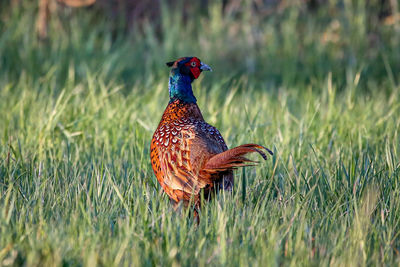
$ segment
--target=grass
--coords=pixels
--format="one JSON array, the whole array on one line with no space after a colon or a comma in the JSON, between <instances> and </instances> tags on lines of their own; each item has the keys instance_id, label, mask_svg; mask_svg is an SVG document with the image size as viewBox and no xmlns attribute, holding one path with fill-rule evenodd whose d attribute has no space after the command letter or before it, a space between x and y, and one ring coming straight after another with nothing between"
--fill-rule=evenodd
<instances>
[{"instance_id":1,"label":"grass","mask_svg":"<svg viewBox=\"0 0 400 267\"><path fill-rule=\"evenodd\" d=\"M399 81L400 61L398 25L375 24L368 16L366 5L332 1L316 13L310 14L299 4L264 19L251 16L249 4L240 14L220 15L219 4L211 4L208 17L194 14L184 27L178 15L164 6L162 21L162 39L157 37L152 27L126 35L110 33L109 23L85 9L60 11L60 17L51 19L48 43L39 42L34 35L35 5L26 0L19 8L4 7L0 15L0 265L56 266L197 265L290 265L313 266L400 265L400 92ZM214 68L214 72L204 74L194 85L194 91L205 119L220 129L229 147L248 142L263 144L275 151L275 155L256 167L237 172L234 194L220 194L201 211L202 220L198 227L184 214L175 213L154 177L149 160L150 140L168 100L167 84L168 72L164 62L183 55L196 55ZM371 34L379 39L376 44L370 44Z\"/></svg>"}]
</instances>

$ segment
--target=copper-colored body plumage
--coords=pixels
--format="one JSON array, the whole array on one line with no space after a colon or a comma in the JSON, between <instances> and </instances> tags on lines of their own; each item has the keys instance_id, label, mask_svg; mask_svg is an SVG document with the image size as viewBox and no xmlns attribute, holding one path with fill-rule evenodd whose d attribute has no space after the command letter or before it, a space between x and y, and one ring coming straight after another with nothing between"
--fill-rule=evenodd
<instances>
[{"instance_id":1,"label":"copper-colored body plumage","mask_svg":"<svg viewBox=\"0 0 400 267\"><path fill-rule=\"evenodd\" d=\"M231 190L234 184L233 169L254 162L244 157L245 153L258 152L266 160L266 155L262 150L267 149L259 145L253 144L242 145L229 150L223 138L218 130L204 121L203 117L199 108L196 103L187 103L178 99L169 103L153 136L151 143L151 163L156 177L166 194L176 203L183 201L186 204L193 200L196 207L198 207L200 194L203 190L208 197L211 193L220 189ZM268 149L267 151L272 154Z\"/></svg>"}]
</instances>

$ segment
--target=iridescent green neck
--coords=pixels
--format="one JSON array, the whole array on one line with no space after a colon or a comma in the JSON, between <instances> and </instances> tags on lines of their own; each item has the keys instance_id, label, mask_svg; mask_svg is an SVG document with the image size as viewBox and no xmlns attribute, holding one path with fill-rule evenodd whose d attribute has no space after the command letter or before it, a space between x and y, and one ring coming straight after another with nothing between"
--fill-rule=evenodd
<instances>
[{"instance_id":1,"label":"iridescent green neck","mask_svg":"<svg viewBox=\"0 0 400 267\"><path fill-rule=\"evenodd\" d=\"M196 103L196 98L194 97L191 84L193 80L190 76L181 74L180 72L176 73L172 70L169 80L169 90L170 102L171 102L177 99L189 103Z\"/></svg>"}]
</instances>

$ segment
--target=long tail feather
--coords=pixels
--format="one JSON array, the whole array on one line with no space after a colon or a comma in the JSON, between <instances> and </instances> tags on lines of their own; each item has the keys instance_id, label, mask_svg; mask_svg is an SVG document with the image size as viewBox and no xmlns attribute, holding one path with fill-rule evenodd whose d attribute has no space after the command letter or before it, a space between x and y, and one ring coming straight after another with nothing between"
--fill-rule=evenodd
<instances>
[{"instance_id":1,"label":"long tail feather","mask_svg":"<svg viewBox=\"0 0 400 267\"><path fill-rule=\"evenodd\" d=\"M203 169L213 172L219 172L237 168L239 167L250 166L255 164L259 162L245 158L244 155L255 152L260 154L265 161L267 159L267 155L263 150L267 151L271 155L273 155L272 151L260 145L254 144L245 144L240 146L239 146L218 154L210 158L205 165Z\"/></svg>"}]
</instances>

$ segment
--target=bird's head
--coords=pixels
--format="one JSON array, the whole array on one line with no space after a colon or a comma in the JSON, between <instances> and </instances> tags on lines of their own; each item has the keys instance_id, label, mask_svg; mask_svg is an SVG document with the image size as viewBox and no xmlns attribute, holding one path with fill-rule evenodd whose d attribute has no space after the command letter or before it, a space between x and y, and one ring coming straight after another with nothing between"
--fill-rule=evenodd
<instances>
[{"instance_id":1,"label":"bird's head","mask_svg":"<svg viewBox=\"0 0 400 267\"><path fill-rule=\"evenodd\" d=\"M171 76L179 74L181 75L190 77L192 81L195 79L197 79L200 75L202 71L212 71L211 67L210 67L206 64L203 63L199 58L195 57L184 57L180 58L175 61L167 62L166 64L167 66L172 68L171 71Z\"/></svg>"}]
</instances>

